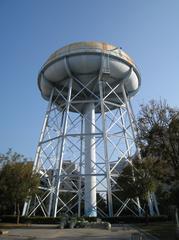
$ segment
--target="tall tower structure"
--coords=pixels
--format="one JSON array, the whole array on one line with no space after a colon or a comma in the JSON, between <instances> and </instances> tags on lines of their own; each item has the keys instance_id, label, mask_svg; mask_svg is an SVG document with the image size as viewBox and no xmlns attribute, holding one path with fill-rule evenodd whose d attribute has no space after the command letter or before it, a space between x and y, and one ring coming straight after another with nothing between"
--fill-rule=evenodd
<instances>
[{"instance_id":1,"label":"tall tower structure","mask_svg":"<svg viewBox=\"0 0 179 240\"><path fill-rule=\"evenodd\" d=\"M127 205L127 203L120 200L116 193L120 188L117 183L117 178L120 174L121 170L127 163L131 163L132 159L138 152L135 141L135 135L134 118L130 101L133 96L138 92L141 82L139 73L135 64L131 58L122 50L115 46L100 42L80 42L65 46L51 55L40 71L38 78L38 86L44 99L48 101L48 107L46 112L34 163L34 170L40 174L41 178L40 193L33 199L25 204L24 210L24 214L32 215L40 212L47 216L56 216L61 213L67 213L72 214L77 211L80 217L81 212L87 216L97 216L97 213L103 216L118 216ZM114 213L113 204L114 200L119 202L121 206L119 210ZM100 208L100 201L106 201L107 210ZM140 202L134 199L133 204L140 210ZM64 166L68 159L67 167ZM133 211L129 206L129 210Z\"/></svg>"}]
</instances>

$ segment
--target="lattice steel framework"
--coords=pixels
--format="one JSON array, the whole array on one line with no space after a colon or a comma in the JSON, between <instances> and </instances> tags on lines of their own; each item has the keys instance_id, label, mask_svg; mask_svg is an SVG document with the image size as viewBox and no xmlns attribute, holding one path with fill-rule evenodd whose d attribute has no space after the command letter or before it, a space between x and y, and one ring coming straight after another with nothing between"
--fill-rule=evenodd
<instances>
[{"instance_id":1,"label":"lattice steel framework","mask_svg":"<svg viewBox=\"0 0 179 240\"><path fill-rule=\"evenodd\" d=\"M125 87L125 79L122 79L111 86L109 82L104 80L105 71L93 77L84 84L76 77L69 72L69 80L60 92L56 87L52 91L45 117L36 154L34 165L34 170L40 174L41 180L40 192L35 198L26 202L23 213L30 216L43 213L44 216L56 216L61 213L73 214L78 212L78 216L83 215L84 204L90 206L102 216L119 216L122 212L126 208L136 215L140 215L143 211L140 205L139 199L127 199L124 201L120 200L115 192L121 188L117 184L117 178L126 164L132 164L132 159L138 152L135 141L135 128L134 117L129 99ZM87 148L88 142L95 156L91 157L91 165L86 168ZM81 90L77 93L73 93L73 83L75 82L81 86ZM115 213L113 210L113 203L114 199L120 203L120 207ZM92 84L98 88L99 95L97 95L87 87ZM100 201L106 201L108 208L106 211L100 208ZM85 185L88 180L92 181L91 190L89 187L85 192ZM85 109L91 109L89 112L93 112L93 116L89 118L88 110ZM126 77L129 77L133 69L131 68ZM91 191L92 193L92 199L88 205ZM92 130L88 131L89 125ZM83 95L83 99L78 98ZM68 159L68 163L65 167L65 165ZM64 94L68 91L68 95Z\"/></svg>"}]
</instances>

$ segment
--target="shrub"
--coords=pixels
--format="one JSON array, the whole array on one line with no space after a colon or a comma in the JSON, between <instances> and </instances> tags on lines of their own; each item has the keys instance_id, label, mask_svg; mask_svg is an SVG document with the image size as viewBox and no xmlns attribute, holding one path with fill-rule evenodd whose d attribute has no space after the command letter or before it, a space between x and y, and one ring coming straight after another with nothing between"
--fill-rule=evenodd
<instances>
[{"instance_id":1,"label":"shrub","mask_svg":"<svg viewBox=\"0 0 179 240\"><path fill-rule=\"evenodd\" d=\"M89 222L97 222L97 217L89 217L85 216L84 219Z\"/></svg>"},{"instance_id":2,"label":"shrub","mask_svg":"<svg viewBox=\"0 0 179 240\"><path fill-rule=\"evenodd\" d=\"M21 216L20 219L20 223L24 223L41 224L59 224L62 219L62 216L54 218L52 217L47 217L37 216L31 217ZM6 223L16 223L17 219L17 216L9 215L4 215L0 217L1 221L1 222Z\"/></svg>"}]
</instances>

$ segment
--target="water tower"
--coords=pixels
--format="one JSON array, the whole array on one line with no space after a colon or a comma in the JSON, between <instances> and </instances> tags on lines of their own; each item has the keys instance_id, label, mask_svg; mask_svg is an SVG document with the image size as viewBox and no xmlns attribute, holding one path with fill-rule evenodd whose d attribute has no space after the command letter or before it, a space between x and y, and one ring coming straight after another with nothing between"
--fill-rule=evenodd
<instances>
[{"instance_id":1,"label":"water tower","mask_svg":"<svg viewBox=\"0 0 179 240\"><path fill-rule=\"evenodd\" d=\"M24 214L32 215L41 212L46 216L56 216L61 213L73 214L76 211L80 217L81 212L87 216L97 216L97 212L103 216L118 216L127 205L128 201L121 201L115 193L121 187L117 185L117 178L125 165L131 162L134 156L138 154L135 142L135 130L134 117L130 101L133 96L138 92L141 82L139 73L134 62L122 49L112 45L100 42L80 42L65 46L52 54L42 68L38 77L38 86L44 99L48 101L48 107L46 112L34 163L34 170L40 174L41 178L40 194L33 200L26 202L24 209ZM113 210L113 200L121 202L121 206L116 213ZM100 208L100 201L106 202L107 210ZM140 210L140 204L138 200L133 200L133 204Z\"/></svg>"}]
</instances>

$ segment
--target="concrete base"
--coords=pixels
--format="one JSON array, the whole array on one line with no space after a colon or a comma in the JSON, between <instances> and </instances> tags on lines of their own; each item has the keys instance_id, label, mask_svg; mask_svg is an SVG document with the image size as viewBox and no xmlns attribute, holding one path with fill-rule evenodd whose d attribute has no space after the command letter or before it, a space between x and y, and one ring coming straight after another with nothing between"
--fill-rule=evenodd
<instances>
[{"instance_id":1,"label":"concrete base","mask_svg":"<svg viewBox=\"0 0 179 240\"><path fill-rule=\"evenodd\" d=\"M8 231L6 230L0 230L0 235L4 235L8 234Z\"/></svg>"},{"instance_id":2,"label":"concrete base","mask_svg":"<svg viewBox=\"0 0 179 240\"><path fill-rule=\"evenodd\" d=\"M82 239L87 240L92 239L97 240L101 239L106 240L111 240L118 239L131 240L131 235L134 233L138 232L138 231L130 226L129 225L125 227L126 230L122 229L124 228L118 224L114 225L112 225L112 228L110 232L109 230L102 228L104 229L96 228L89 228L75 229L77 228L71 229L58 229L56 225L56 229L52 229L50 225L46 225L42 230L41 226L38 228L27 228L23 228L19 229L15 228L9 229L9 234L2 237L0 237L4 240L17 240L28 239L45 240L49 240L49 239L53 240L58 239L73 240L77 240ZM145 238L148 239L153 239L151 238Z\"/></svg>"}]
</instances>

